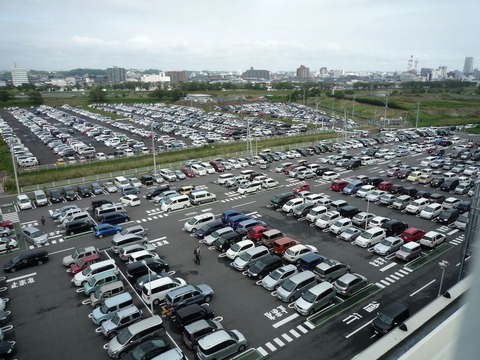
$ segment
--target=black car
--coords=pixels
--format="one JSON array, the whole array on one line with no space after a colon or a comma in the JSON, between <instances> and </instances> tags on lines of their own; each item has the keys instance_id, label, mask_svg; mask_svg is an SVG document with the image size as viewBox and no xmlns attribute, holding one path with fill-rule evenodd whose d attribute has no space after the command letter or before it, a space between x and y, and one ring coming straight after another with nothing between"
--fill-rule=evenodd
<instances>
[{"instance_id":1,"label":"black car","mask_svg":"<svg viewBox=\"0 0 480 360\"><path fill-rule=\"evenodd\" d=\"M145 196L146 200L150 200L166 191L170 190L170 186L167 184L160 186L152 189L147 192Z\"/></svg>"},{"instance_id":2,"label":"black car","mask_svg":"<svg viewBox=\"0 0 480 360\"><path fill-rule=\"evenodd\" d=\"M430 196L430 202L433 203L437 203L441 204L445 201L446 197L445 196L440 194L435 193Z\"/></svg>"},{"instance_id":3,"label":"black car","mask_svg":"<svg viewBox=\"0 0 480 360\"><path fill-rule=\"evenodd\" d=\"M90 190L88 186L84 184L80 184L82 185L78 185L77 190L78 194L83 198L92 196Z\"/></svg>"},{"instance_id":4,"label":"black car","mask_svg":"<svg viewBox=\"0 0 480 360\"><path fill-rule=\"evenodd\" d=\"M63 197L68 201L72 201L76 200L77 194L71 186L65 186L63 189Z\"/></svg>"},{"instance_id":5,"label":"black car","mask_svg":"<svg viewBox=\"0 0 480 360\"><path fill-rule=\"evenodd\" d=\"M404 187L404 186L398 184L394 184L389 190L389 193L394 194L402 194Z\"/></svg>"},{"instance_id":6,"label":"black car","mask_svg":"<svg viewBox=\"0 0 480 360\"><path fill-rule=\"evenodd\" d=\"M14 357L16 353L15 342L13 341L1 341L0 344L0 359L9 359Z\"/></svg>"},{"instance_id":7,"label":"black car","mask_svg":"<svg viewBox=\"0 0 480 360\"><path fill-rule=\"evenodd\" d=\"M170 346L167 340L162 337L152 339L148 340L140 344L131 350L124 358L124 360L137 360L152 359L158 355L163 353L168 350Z\"/></svg>"},{"instance_id":8,"label":"black car","mask_svg":"<svg viewBox=\"0 0 480 360\"><path fill-rule=\"evenodd\" d=\"M217 230L225 226L220 218L216 220L210 221L204 224L195 232L195 236L200 239L202 239L211 234Z\"/></svg>"},{"instance_id":9,"label":"black car","mask_svg":"<svg viewBox=\"0 0 480 360\"><path fill-rule=\"evenodd\" d=\"M169 267L168 263L161 259L148 258L143 260L134 262L127 265L127 275L129 279L136 279L141 276L148 274L149 269L154 272L165 272L169 271Z\"/></svg>"},{"instance_id":10,"label":"black car","mask_svg":"<svg viewBox=\"0 0 480 360\"><path fill-rule=\"evenodd\" d=\"M440 187L441 190L444 191L449 192L454 190L459 184L459 180L454 178L452 179L446 179Z\"/></svg>"},{"instance_id":11,"label":"black car","mask_svg":"<svg viewBox=\"0 0 480 360\"><path fill-rule=\"evenodd\" d=\"M99 183L95 183L97 182L91 184L91 191L94 195L98 195L103 194L103 190Z\"/></svg>"},{"instance_id":12,"label":"black car","mask_svg":"<svg viewBox=\"0 0 480 360\"><path fill-rule=\"evenodd\" d=\"M51 190L50 191L50 201L53 203L59 203L63 201L64 199L61 193L58 189L53 189Z\"/></svg>"},{"instance_id":13,"label":"black car","mask_svg":"<svg viewBox=\"0 0 480 360\"><path fill-rule=\"evenodd\" d=\"M447 225L452 223L456 221L460 215L459 211L458 210L454 208L450 208L445 210L441 212L437 219L437 222L443 224Z\"/></svg>"},{"instance_id":14,"label":"black car","mask_svg":"<svg viewBox=\"0 0 480 360\"><path fill-rule=\"evenodd\" d=\"M400 179L406 179L412 171L413 170L407 169L403 169L398 173L397 178Z\"/></svg>"},{"instance_id":15,"label":"black car","mask_svg":"<svg viewBox=\"0 0 480 360\"><path fill-rule=\"evenodd\" d=\"M430 192L421 190L422 191L417 191L415 195L413 197L416 199L424 198L429 199L431 195L431 193Z\"/></svg>"},{"instance_id":16,"label":"black car","mask_svg":"<svg viewBox=\"0 0 480 360\"><path fill-rule=\"evenodd\" d=\"M142 184L146 186L153 185L153 177L149 175L143 175L142 177L141 175L140 181Z\"/></svg>"},{"instance_id":17,"label":"black car","mask_svg":"<svg viewBox=\"0 0 480 360\"><path fill-rule=\"evenodd\" d=\"M316 175L321 176L326 172L329 171L333 170L327 167L324 167L320 166L315 169L315 171Z\"/></svg>"},{"instance_id":18,"label":"black car","mask_svg":"<svg viewBox=\"0 0 480 360\"><path fill-rule=\"evenodd\" d=\"M418 191L415 187L404 187L404 189L402 191L402 195L407 195L412 197L416 197L415 196Z\"/></svg>"},{"instance_id":19,"label":"black car","mask_svg":"<svg viewBox=\"0 0 480 360\"><path fill-rule=\"evenodd\" d=\"M92 211L94 211L96 208L101 206L105 204L113 204L113 202L109 200L105 199L95 199L97 200L93 200L91 204Z\"/></svg>"},{"instance_id":20,"label":"black car","mask_svg":"<svg viewBox=\"0 0 480 360\"><path fill-rule=\"evenodd\" d=\"M408 224L405 223L398 220L392 219L385 222L380 226L385 230L386 236L396 236L401 234L402 232L408 228Z\"/></svg>"},{"instance_id":21,"label":"black car","mask_svg":"<svg viewBox=\"0 0 480 360\"><path fill-rule=\"evenodd\" d=\"M445 179L445 178L440 176L433 179L430 183L430 187L434 188L438 188L439 187L444 183Z\"/></svg>"},{"instance_id":22,"label":"black car","mask_svg":"<svg viewBox=\"0 0 480 360\"><path fill-rule=\"evenodd\" d=\"M470 201L464 200L466 201L462 201L458 207L457 206L457 210L462 214L470 211L471 207L471 201Z\"/></svg>"},{"instance_id":23,"label":"black car","mask_svg":"<svg viewBox=\"0 0 480 360\"><path fill-rule=\"evenodd\" d=\"M370 185L377 186L382 182L385 180L379 177L368 177L366 183Z\"/></svg>"}]
</instances>

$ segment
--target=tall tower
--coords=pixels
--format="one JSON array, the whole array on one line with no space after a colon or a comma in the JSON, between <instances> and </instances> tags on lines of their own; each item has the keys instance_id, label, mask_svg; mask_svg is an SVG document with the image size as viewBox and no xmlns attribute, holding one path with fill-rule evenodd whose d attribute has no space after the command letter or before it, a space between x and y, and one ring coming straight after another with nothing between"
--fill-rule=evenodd
<instances>
[{"instance_id":1,"label":"tall tower","mask_svg":"<svg viewBox=\"0 0 480 360\"><path fill-rule=\"evenodd\" d=\"M29 83L27 70L22 68L17 68L15 63L14 66L11 70L12 82L14 87L20 86L23 84L27 84Z\"/></svg>"},{"instance_id":2,"label":"tall tower","mask_svg":"<svg viewBox=\"0 0 480 360\"><path fill-rule=\"evenodd\" d=\"M473 64L474 58L472 57L466 57L465 60L464 65L463 72L465 75L469 75L473 73Z\"/></svg>"}]
</instances>

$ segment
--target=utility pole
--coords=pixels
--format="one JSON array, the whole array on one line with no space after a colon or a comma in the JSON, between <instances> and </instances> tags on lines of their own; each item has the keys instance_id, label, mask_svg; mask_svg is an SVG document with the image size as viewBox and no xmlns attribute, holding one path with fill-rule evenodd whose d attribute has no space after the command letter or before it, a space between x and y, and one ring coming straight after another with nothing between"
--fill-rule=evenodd
<instances>
[{"instance_id":1,"label":"utility pole","mask_svg":"<svg viewBox=\"0 0 480 360\"><path fill-rule=\"evenodd\" d=\"M416 128L418 128L419 114L420 101L417 102L417 106L416 121Z\"/></svg>"},{"instance_id":2,"label":"utility pole","mask_svg":"<svg viewBox=\"0 0 480 360\"><path fill-rule=\"evenodd\" d=\"M352 121L354 121L354 117L355 103L355 94L353 98L352 114Z\"/></svg>"}]
</instances>

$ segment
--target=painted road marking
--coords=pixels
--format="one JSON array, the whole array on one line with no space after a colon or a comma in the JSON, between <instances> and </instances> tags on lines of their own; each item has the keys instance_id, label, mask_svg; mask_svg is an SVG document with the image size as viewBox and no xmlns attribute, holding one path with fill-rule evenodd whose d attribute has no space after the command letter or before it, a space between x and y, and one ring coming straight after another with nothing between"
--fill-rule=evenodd
<instances>
[{"instance_id":1,"label":"painted road marking","mask_svg":"<svg viewBox=\"0 0 480 360\"><path fill-rule=\"evenodd\" d=\"M299 330L304 334L305 334L309 331L302 326L303 325L298 325L297 328Z\"/></svg>"},{"instance_id":2,"label":"painted road marking","mask_svg":"<svg viewBox=\"0 0 480 360\"><path fill-rule=\"evenodd\" d=\"M289 316L282 320L272 325L275 328L277 328L294 319L300 316L298 315L300 314L291 314L293 315Z\"/></svg>"},{"instance_id":3,"label":"painted road marking","mask_svg":"<svg viewBox=\"0 0 480 360\"><path fill-rule=\"evenodd\" d=\"M269 342L268 342L264 345L268 348L273 352L277 350L277 348Z\"/></svg>"},{"instance_id":4,"label":"painted road marking","mask_svg":"<svg viewBox=\"0 0 480 360\"><path fill-rule=\"evenodd\" d=\"M6 284L7 283L15 281L29 277L35 276L38 273L34 272L36 273L32 273L25 275L10 279L6 280Z\"/></svg>"},{"instance_id":5,"label":"painted road marking","mask_svg":"<svg viewBox=\"0 0 480 360\"><path fill-rule=\"evenodd\" d=\"M272 340L278 344L276 345L279 345L281 347L285 346L285 343L278 338L276 338Z\"/></svg>"},{"instance_id":6,"label":"painted road marking","mask_svg":"<svg viewBox=\"0 0 480 360\"><path fill-rule=\"evenodd\" d=\"M347 339L353 335L367 326L373 321L373 319L371 320L354 331L346 336Z\"/></svg>"},{"instance_id":7,"label":"painted road marking","mask_svg":"<svg viewBox=\"0 0 480 360\"><path fill-rule=\"evenodd\" d=\"M395 266L397 264L393 262L392 263L380 269L379 268L380 272L383 272Z\"/></svg>"},{"instance_id":8,"label":"painted road marking","mask_svg":"<svg viewBox=\"0 0 480 360\"><path fill-rule=\"evenodd\" d=\"M292 342L293 340L290 336L284 333L283 335L282 333L282 337L288 342Z\"/></svg>"},{"instance_id":9,"label":"painted road marking","mask_svg":"<svg viewBox=\"0 0 480 360\"><path fill-rule=\"evenodd\" d=\"M410 293L410 297L414 296L415 295L419 292L432 284L437 280L435 279L431 281L422 287L411 294Z\"/></svg>"},{"instance_id":10,"label":"painted road marking","mask_svg":"<svg viewBox=\"0 0 480 360\"><path fill-rule=\"evenodd\" d=\"M301 335L293 329L292 328L289 332L296 338L300 337Z\"/></svg>"},{"instance_id":11,"label":"painted road marking","mask_svg":"<svg viewBox=\"0 0 480 360\"><path fill-rule=\"evenodd\" d=\"M264 357L266 357L268 354L269 353L262 348L263 347L259 347L255 349Z\"/></svg>"}]
</instances>

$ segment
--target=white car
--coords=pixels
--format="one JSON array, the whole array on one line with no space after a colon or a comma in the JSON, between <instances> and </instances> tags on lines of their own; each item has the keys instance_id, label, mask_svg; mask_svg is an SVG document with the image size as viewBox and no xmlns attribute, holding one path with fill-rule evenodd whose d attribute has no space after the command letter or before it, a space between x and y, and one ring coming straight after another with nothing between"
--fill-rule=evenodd
<instances>
[{"instance_id":1,"label":"white car","mask_svg":"<svg viewBox=\"0 0 480 360\"><path fill-rule=\"evenodd\" d=\"M338 178L339 178L339 174L332 171L327 171L322 175L322 179L328 181L334 180Z\"/></svg>"},{"instance_id":2,"label":"white car","mask_svg":"<svg viewBox=\"0 0 480 360\"><path fill-rule=\"evenodd\" d=\"M191 165L191 169L195 174L197 176L204 176L208 173L207 172L206 168L199 164L193 164Z\"/></svg>"},{"instance_id":3,"label":"white car","mask_svg":"<svg viewBox=\"0 0 480 360\"><path fill-rule=\"evenodd\" d=\"M340 213L336 211L331 211L326 213L325 213L318 217L315 223L315 227L316 226L323 229L329 228L328 227L341 218Z\"/></svg>"},{"instance_id":4,"label":"white car","mask_svg":"<svg viewBox=\"0 0 480 360\"><path fill-rule=\"evenodd\" d=\"M396 158L396 154L393 152L388 152L384 157L384 159L389 160Z\"/></svg>"},{"instance_id":5,"label":"white car","mask_svg":"<svg viewBox=\"0 0 480 360\"><path fill-rule=\"evenodd\" d=\"M98 160L106 160L107 158L105 153L100 152L95 154L95 159Z\"/></svg>"},{"instance_id":6,"label":"white car","mask_svg":"<svg viewBox=\"0 0 480 360\"><path fill-rule=\"evenodd\" d=\"M316 248L314 246L308 245L298 244L300 245L295 245L291 247L286 250L283 256L283 259L291 263L295 263L303 256L307 254L313 253L317 253L318 252Z\"/></svg>"},{"instance_id":7,"label":"white car","mask_svg":"<svg viewBox=\"0 0 480 360\"><path fill-rule=\"evenodd\" d=\"M282 206L282 211L288 213L292 212L294 207L304 202L304 199L302 198L295 198L290 200Z\"/></svg>"},{"instance_id":8,"label":"white car","mask_svg":"<svg viewBox=\"0 0 480 360\"><path fill-rule=\"evenodd\" d=\"M385 230L379 227L375 227L367 230L363 232L360 236L356 238L355 242L355 246L356 245L367 248L372 246L380 242L387 237L386 236Z\"/></svg>"},{"instance_id":9,"label":"white car","mask_svg":"<svg viewBox=\"0 0 480 360\"><path fill-rule=\"evenodd\" d=\"M368 201L375 202L379 201L381 197L387 193L386 191L380 190L375 190L366 195L365 199Z\"/></svg>"},{"instance_id":10,"label":"white car","mask_svg":"<svg viewBox=\"0 0 480 360\"><path fill-rule=\"evenodd\" d=\"M20 209L21 210L32 209L33 207L32 203L30 199L27 195L23 194L21 194L17 196L17 204Z\"/></svg>"},{"instance_id":11,"label":"white car","mask_svg":"<svg viewBox=\"0 0 480 360\"><path fill-rule=\"evenodd\" d=\"M391 219L385 217L379 216L375 216L369 221L367 226L368 228L381 227L383 223L384 223Z\"/></svg>"},{"instance_id":12,"label":"white car","mask_svg":"<svg viewBox=\"0 0 480 360\"><path fill-rule=\"evenodd\" d=\"M427 207L430 203L428 199L424 198L419 198L410 203L404 210L408 213L414 214L418 214Z\"/></svg>"},{"instance_id":13,"label":"white car","mask_svg":"<svg viewBox=\"0 0 480 360\"><path fill-rule=\"evenodd\" d=\"M426 219L431 220L438 216L443 210L443 208L441 204L436 203L432 203L426 207L421 211L419 216L422 218Z\"/></svg>"},{"instance_id":14,"label":"white car","mask_svg":"<svg viewBox=\"0 0 480 360\"><path fill-rule=\"evenodd\" d=\"M337 235L344 231L348 228L352 226L352 222L351 219L347 218L341 218L333 223L329 228L329 231Z\"/></svg>"},{"instance_id":15,"label":"white car","mask_svg":"<svg viewBox=\"0 0 480 360\"><path fill-rule=\"evenodd\" d=\"M367 198L365 197L377 189L372 185L365 185L361 187L360 188L355 195L360 198Z\"/></svg>"},{"instance_id":16,"label":"white car","mask_svg":"<svg viewBox=\"0 0 480 360\"><path fill-rule=\"evenodd\" d=\"M433 231L429 231L421 238L419 242L421 245L433 248L440 244L444 242L446 238L446 235Z\"/></svg>"},{"instance_id":17,"label":"white car","mask_svg":"<svg viewBox=\"0 0 480 360\"><path fill-rule=\"evenodd\" d=\"M120 202L125 205L132 207L135 206L139 206L141 203L141 201L139 197L135 195L126 195L120 198Z\"/></svg>"},{"instance_id":18,"label":"white car","mask_svg":"<svg viewBox=\"0 0 480 360\"><path fill-rule=\"evenodd\" d=\"M278 181L271 178L263 179L261 183L263 188L271 188L280 186Z\"/></svg>"},{"instance_id":19,"label":"white car","mask_svg":"<svg viewBox=\"0 0 480 360\"><path fill-rule=\"evenodd\" d=\"M256 246L252 240L243 240L236 243L233 245L227 250L226 255L229 259L233 260L244 252Z\"/></svg>"}]
</instances>

